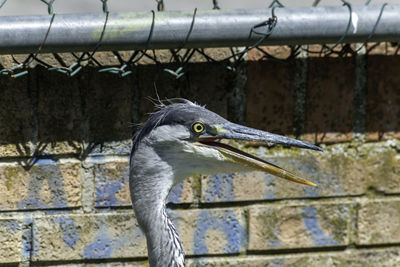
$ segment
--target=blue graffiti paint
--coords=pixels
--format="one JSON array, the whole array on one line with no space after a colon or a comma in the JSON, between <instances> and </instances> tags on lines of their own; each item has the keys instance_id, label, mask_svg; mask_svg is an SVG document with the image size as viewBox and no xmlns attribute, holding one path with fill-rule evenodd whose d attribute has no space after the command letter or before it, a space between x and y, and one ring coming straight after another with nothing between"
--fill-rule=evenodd
<instances>
[{"instance_id":1,"label":"blue graffiti paint","mask_svg":"<svg viewBox=\"0 0 400 267\"><path fill-rule=\"evenodd\" d=\"M52 196L53 204L56 208L61 208L68 207L67 199L66 194L64 188L64 182L63 180L61 171L58 165L46 165L42 167L42 170L48 173L49 173L53 172L54 174L50 176L47 180L50 190Z\"/></svg>"},{"instance_id":2,"label":"blue graffiti paint","mask_svg":"<svg viewBox=\"0 0 400 267\"><path fill-rule=\"evenodd\" d=\"M50 159L39 159L35 164L34 169L31 169L30 173L30 178L28 186L28 193L26 197L17 204L18 209L48 209L53 207L60 208L68 207L67 199L64 187L64 183L61 170L56 160ZM37 254L40 246L35 237L37 236L35 233L36 229L33 225L32 218L28 217L24 217L24 224L26 228L23 233L23 242L21 250L24 259L29 259ZM79 234L75 223L71 218L59 216L55 218L55 222L59 224L63 232L62 234L64 242L69 246L74 246L79 239ZM53 206L49 205L41 201L41 192L44 182L48 184ZM32 226L33 236L30 229ZM50 210L45 213L52 213Z\"/></svg>"},{"instance_id":3,"label":"blue graffiti paint","mask_svg":"<svg viewBox=\"0 0 400 267\"><path fill-rule=\"evenodd\" d=\"M8 220L6 223L7 230L14 234L15 234L19 231L23 232L22 233L21 244L21 250L22 260L29 260L31 255L31 244L32 244L31 240L32 236L29 227L26 227L30 224L25 224L18 220Z\"/></svg>"},{"instance_id":4,"label":"blue graffiti paint","mask_svg":"<svg viewBox=\"0 0 400 267\"><path fill-rule=\"evenodd\" d=\"M133 232L129 229L121 233L120 232L116 239L114 235L112 238L109 238L110 242L109 243L110 247L104 257L110 257L106 254L112 255L110 254L114 251L119 251L125 249L130 246L137 246L142 243L145 237L143 233L140 229L139 227L135 227L133 231ZM98 242L99 246L98 247L99 249L101 242Z\"/></svg>"},{"instance_id":5,"label":"blue graffiti paint","mask_svg":"<svg viewBox=\"0 0 400 267\"><path fill-rule=\"evenodd\" d=\"M19 202L17 206L19 210L20 209L44 209L51 208L46 204L45 204L36 197L37 196L28 196L27 198ZM27 194L29 195L29 193Z\"/></svg>"},{"instance_id":6,"label":"blue graffiti paint","mask_svg":"<svg viewBox=\"0 0 400 267\"><path fill-rule=\"evenodd\" d=\"M116 198L116 193L122 189L125 185L122 181L109 181L102 183L98 183L96 189L96 207L102 207L115 206L119 205L119 204Z\"/></svg>"},{"instance_id":7,"label":"blue graffiti paint","mask_svg":"<svg viewBox=\"0 0 400 267\"><path fill-rule=\"evenodd\" d=\"M181 202L180 199L182 195L183 188L184 182L182 181L173 187L168 196L168 202L176 203L180 203Z\"/></svg>"},{"instance_id":8,"label":"blue graffiti paint","mask_svg":"<svg viewBox=\"0 0 400 267\"><path fill-rule=\"evenodd\" d=\"M213 216L210 211L204 210L200 212L199 217L197 221L197 225L194 236L194 242L193 247L194 254L200 255L201 254L208 254L205 237L208 230L218 230L222 232L226 235L227 240L227 244L223 251L226 253L236 253L240 252L240 248L245 242L245 233L243 228L240 224L235 215L233 211L227 211L223 213L223 216Z\"/></svg>"},{"instance_id":9,"label":"blue graffiti paint","mask_svg":"<svg viewBox=\"0 0 400 267\"><path fill-rule=\"evenodd\" d=\"M274 187L275 183L275 177L269 174L265 173L264 176L264 180L266 187L264 195L265 200L266 199L274 199L276 198L275 193Z\"/></svg>"},{"instance_id":10,"label":"blue graffiti paint","mask_svg":"<svg viewBox=\"0 0 400 267\"><path fill-rule=\"evenodd\" d=\"M53 159L38 159L35 163L35 165L52 165L52 166L56 164L56 161Z\"/></svg>"},{"instance_id":11,"label":"blue graffiti paint","mask_svg":"<svg viewBox=\"0 0 400 267\"><path fill-rule=\"evenodd\" d=\"M37 236L35 231L35 227L33 225L33 220L31 216L25 214L23 217L23 222L21 226L23 230L22 234L21 243L21 252L23 261L27 261L31 259L33 257L37 255L39 246L39 242L37 242Z\"/></svg>"},{"instance_id":12,"label":"blue graffiti paint","mask_svg":"<svg viewBox=\"0 0 400 267\"><path fill-rule=\"evenodd\" d=\"M68 205L61 171L56 161L49 159L41 159L36 162L35 169L30 170L30 178L28 188L28 194L23 200L18 203L18 209L46 209L51 207L41 201L40 193L43 187L43 183L47 183L50 189L51 197L53 202L53 206L57 208L63 208L68 207Z\"/></svg>"},{"instance_id":13,"label":"blue graffiti paint","mask_svg":"<svg viewBox=\"0 0 400 267\"><path fill-rule=\"evenodd\" d=\"M59 217L55 217L53 220L60 225L60 226L62 230L62 235L64 243L68 246L71 247L75 245L79 239L79 233L77 229L77 225L76 225L75 221L68 217L60 216Z\"/></svg>"},{"instance_id":14,"label":"blue graffiti paint","mask_svg":"<svg viewBox=\"0 0 400 267\"><path fill-rule=\"evenodd\" d=\"M318 246L337 246L338 242L331 237L325 234L321 228L318 221L316 208L312 206L307 206L303 208L304 217L303 218L304 224L308 232L310 233L314 243Z\"/></svg>"},{"instance_id":15,"label":"blue graffiti paint","mask_svg":"<svg viewBox=\"0 0 400 267\"><path fill-rule=\"evenodd\" d=\"M328 186L329 186L333 185L330 183L326 183L327 179L326 175L324 175L320 167L319 163L315 158L307 157L302 161L299 161L295 159L292 159L293 163L295 167L296 168L300 169L302 173L307 174L308 179L313 180L314 183L318 184L322 183L327 185ZM321 194L321 190L324 186L305 186L304 188L304 192L307 197L319 197ZM321 178L321 173L323 174Z\"/></svg>"},{"instance_id":16,"label":"blue graffiti paint","mask_svg":"<svg viewBox=\"0 0 400 267\"><path fill-rule=\"evenodd\" d=\"M269 246L275 248L279 248L281 247L281 243L279 239L275 239L273 240L272 239L268 240L268 242ZM276 232L278 232L277 227L275 227L274 232L278 233ZM277 238L279 235L280 234L276 234Z\"/></svg>"},{"instance_id":17,"label":"blue graffiti paint","mask_svg":"<svg viewBox=\"0 0 400 267\"><path fill-rule=\"evenodd\" d=\"M28 229L24 231L23 230L22 237L21 241L22 239L21 253L24 260L29 260L32 256L37 255L32 247L32 244L35 244L32 241L33 236L32 236L30 231Z\"/></svg>"},{"instance_id":18,"label":"blue graffiti paint","mask_svg":"<svg viewBox=\"0 0 400 267\"><path fill-rule=\"evenodd\" d=\"M179 231L179 212L177 211L172 210L168 208L166 208L166 211L168 216L171 220L178 231Z\"/></svg>"},{"instance_id":19,"label":"blue graffiti paint","mask_svg":"<svg viewBox=\"0 0 400 267\"><path fill-rule=\"evenodd\" d=\"M129 168L125 168L117 172L119 173L114 177L110 177L105 169L107 169L107 167L104 163L103 157L99 157L91 160L100 164L95 169L96 196L95 207L103 207L118 206L123 205L129 203L121 203L117 198L117 193L129 184Z\"/></svg>"},{"instance_id":20,"label":"blue graffiti paint","mask_svg":"<svg viewBox=\"0 0 400 267\"><path fill-rule=\"evenodd\" d=\"M102 153L91 153L90 156L92 157L88 158L88 160L89 162L94 163L104 163L105 161L105 155Z\"/></svg>"},{"instance_id":21,"label":"blue graffiti paint","mask_svg":"<svg viewBox=\"0 0 400 267\"><path fill-rule=\"evenodd\" d=\"M234 199L234 187L233 183L234 175L233 173L226 173L224 174L220 174L212 175L209 180L206 191L204 195L204 199L208 202L213 202L218 200L221 201L233 201Z\"/></svg>"},{"instance_id":22,"label":"blue graffiti paint","mask_svg":"<svg viewBox=\"0 0 400 267\"><path fill-rule=\"evenodd\" d=\"M329 192L335 192L332 194L339 195L345 195L340 179L340 173L338 173L338 166L333 166L328 169L322 169L319 160L317 158L309 156L301 156L293 158L287 159L293 167L293 170L297 170L296 173L300 174L319 186L313 187L307 186L303 187L305 195L312 198L320 196L325 193L321 190L329 188Z\"/></svg>"},{"instance_id":23,"label":"blue graffiti paint","mask_svg":"<svg viewBox=\"0 0 400 267\"><path fill-rule=\"evenodd\" d=\"M83 257L86 259L91 259L108 258L111 256L112 248L112 244L113 244L112 240L108 237L107 232L107 227L103 225L101 225L99 230L98 231L95 241L88 245L86 247L83 253Z\"/></svg>"},{"instance_id":24,"label":"blue graffiti paint","mask_svg":"<svg viewBox=\"0 0 400 267\"><path fill-rule=\"evenodd\" d=\"M7 228L13 233L15 233L21 229L21 225L19 221L14 220L10 220L8 221L7 222Z\"/></svg>"}]
</instances>

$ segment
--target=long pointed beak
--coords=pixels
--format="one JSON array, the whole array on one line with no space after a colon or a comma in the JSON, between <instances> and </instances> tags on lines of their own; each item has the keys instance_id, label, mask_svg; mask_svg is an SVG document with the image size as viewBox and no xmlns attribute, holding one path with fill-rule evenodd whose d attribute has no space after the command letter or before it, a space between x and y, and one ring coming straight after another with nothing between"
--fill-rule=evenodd
<instances>
[{"instance_id":1,"label":"long pointed beak","mask_svg":"<svg viewBox=\"0 0 400 267\"><path fill-rule=\"evenodd\" d=\"M217 127L218 131L217 135L215 137L219 139L229 139L238 140L253 141L291 146L321 151L323 150L319 147L306 142L291 138L271 133L232 123L228 123Z\"/></svg>"},{"instance_id":2,"label":"long pointed beak","mask_svg":"<svg viewBox=\"0 0 400 267\"><path fill-rule=\"evenodd\" d=\"M226 157L230 160L238 164L243 165L252 169L265 172L294 182L311 186L315 186L315 184L304 179L282 168L257 157L217 141L220 139L254 141L266 143L278 144L322 151L323 150L319 147L306 142L267 132L232 123L227 123L225 124L215 126L215 135L207 137L201 137L197 140L204 145L211 146L218 150Z\"/></svg>"}]
</instances>

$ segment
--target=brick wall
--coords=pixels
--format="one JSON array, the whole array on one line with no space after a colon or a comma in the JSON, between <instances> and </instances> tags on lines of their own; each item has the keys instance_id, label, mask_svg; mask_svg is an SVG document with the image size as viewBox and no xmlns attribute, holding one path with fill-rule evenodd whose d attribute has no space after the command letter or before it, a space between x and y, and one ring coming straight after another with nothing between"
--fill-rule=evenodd
<instances>
[{"instance_id":1,"label":"brick wall","mask_svg":"<svg viewBox=\"0 0 400 267\"><path fill-rule=\"evenodd\" d=\"M234 72L200 60L190 65L190 72L178 81L152 64L141 63L132 74L122 79L87 66L79 75L71 78L36 67L27 76L16 79L0 76L0 213L0 266L147 266L145 239L136 222L130 206L128 183L128 157L131 145L132 123L142 122L153 108L146 96L155 96L155 85L160 97L183 97L199 102L228 119L273 132L296 137L322 145L324 153L276 147L269 149L255 144L247 150L306 177L319 185L314 188L296 185L260 172L225 174L192 177L175 187L169 197L170 214L180 232L189 266L400 266L400 75L400 57L387 49L388 45L383 44L366 53L347 57L322 57L302 52L296 59L284 63L264 58L262 52L256 50L249 53L247 62ZM285 47L269 47L264 49L278 57L289 53ZM227 52L224 48L210 52L217 58ZM10 58L1 55L0 64L6 65ZM175 64L166 64L172 70Z\"/></svg>"}]
</instances>

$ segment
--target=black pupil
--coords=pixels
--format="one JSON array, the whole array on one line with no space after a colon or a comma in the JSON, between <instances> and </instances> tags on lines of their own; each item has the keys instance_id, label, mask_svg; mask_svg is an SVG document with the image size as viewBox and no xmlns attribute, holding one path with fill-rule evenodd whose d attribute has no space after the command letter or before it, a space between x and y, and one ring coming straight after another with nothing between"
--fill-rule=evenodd
<instances>
[{"instance_id":1,"label":"black pupil","mask_svg":"<svg viewBox=\"0 0 400 267\"><path fill-rule=\"evenodd\" d=\"M202 126L201 125L197 125L196 127L197 131L201 131L202 130Z\"/></svg>"}]
</instances>

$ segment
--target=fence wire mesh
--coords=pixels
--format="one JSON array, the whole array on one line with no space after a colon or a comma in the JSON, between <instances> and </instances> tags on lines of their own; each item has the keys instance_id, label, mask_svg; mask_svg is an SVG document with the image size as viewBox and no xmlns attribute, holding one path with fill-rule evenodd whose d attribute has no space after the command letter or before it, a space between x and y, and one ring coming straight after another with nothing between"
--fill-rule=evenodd
<instances>
[{"instance_id":1,"label":"fence wire mesh","mask_svg":"<svg viewBox=\"0 0 400 267\"><path fill-rule=\"evenodd\" d=\"M0 75L6 75L16 78L24 76L34 67L39 65L50 71L56 71L71 77L77 75L85 66L93 66L98 68L99 72L115 74L122 78L131 74L134 68L143 61L155 64L172 77L178 80L190 70L189 63L199 59L217 64L233 72L244 60L247 52L254 49L260 54L262 59L266 58L284 63L288 63L303 51L320 56L334 56L343 57L356 55L361 49L365 48L367 52L380 45L379 43L367 44L373 35L381 20L387 4L379 6L379 14L371 31L362 46L358 45L342 43L349 32L352 21L352 5L344 0L338 0L338 4L347 7L349 14L346 28L340 38L333 44L325 44L308 46L302 45L286 46L290 52L283 57L276 57L260 44L273 33L279 19L275 14L275 9L285 7L279 0L273 0L265 6L272 9L266 20L253 26L250 30L250 35L255 34L260 38L252 45L238 49L230 47L227 55L222 58L216 58L204 48L185 48L185 44L191 36L192 30L196 22L196 15L197 9L194 10L192 21L184 42L180 47L169 50L169 59L160 59L159 51L147 48L151 41L156 13L152 11L153 20L145 49L140 50L100 52L96 51L101 45L108 20L109 12L108 0L98 0L105 17L103 29L99 39L92 51L64 53L41 54L41 49L46 43L47 38L52 28L53 23L57 15L54 6L55 0L40 0L49 15L49 26L41 44L34 53L27 55L11 55L12 61L8 66L1 66ZM166 9L164 0L155 0L155 7L158 12L162 12ZM116 64L104 63L98 53L106 54L113 58ZM399 54L399 43L390 43L392 54ZM212 9L222 9L218 0L212 0ZM175 63L176 69L166 68L164 63ZM319 0L314 0L311 5L315 7L324 1ZM7 4L7 0L0 0L0 9ZM363 4L370 5L372 0L368 0ZM263 32L258 30L262 28Z\"/></svg>"}]
</instances>

